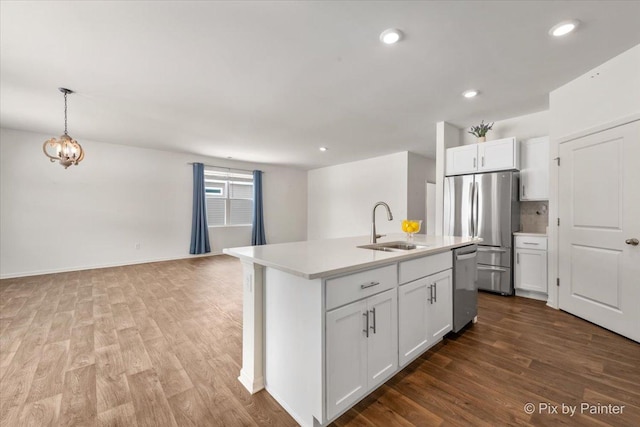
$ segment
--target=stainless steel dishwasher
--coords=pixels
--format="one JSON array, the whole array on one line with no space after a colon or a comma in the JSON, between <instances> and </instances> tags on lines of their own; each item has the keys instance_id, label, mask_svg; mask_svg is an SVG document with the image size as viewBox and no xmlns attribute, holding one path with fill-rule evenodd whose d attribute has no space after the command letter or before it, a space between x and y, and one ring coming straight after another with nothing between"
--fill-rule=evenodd
<instances>
[{"instance_id":1,"label":"stainless steel dishwasher","mask_svg":"<svg viewBox=\"0 0 640 427\"><path fill-rule=\"evenodd\" d=\"M453 262L454 266L453 271L453 331L458 332L477 316L477 296L478 292L477 281L477 245L470 245L453 250Z\"/></svg>"}]
</instances>

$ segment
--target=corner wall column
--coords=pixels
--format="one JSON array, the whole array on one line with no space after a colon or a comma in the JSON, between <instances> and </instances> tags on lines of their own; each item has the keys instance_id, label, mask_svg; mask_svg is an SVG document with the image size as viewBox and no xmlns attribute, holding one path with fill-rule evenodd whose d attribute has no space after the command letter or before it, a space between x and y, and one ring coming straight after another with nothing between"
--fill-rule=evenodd
<instances>
[{"instance_id":1,"label":"corner wall column","mask_svg":"<svg viewBox=\"0 0 640 427\"><path fill-rule=\"evenodd\" d=\"M446 122L437 122L436 127L436 206L435 218L436 222L435 229L435 235L440 236L444 235L444 183L446 168L446 149L460 145L461 143L460 129Z\"/></svg>"},{"instance_id":2,"label":"corner wall column","mask_svg":"<svg viewBox=\"0 0 640 427\"><path fill-rule=\"evenodd\" d=\"M264 388L263 332L263 302L264 270L263 266L242 260L243 274L243 321L242 344L242 367L238 379L252 395Z\"/></svg>"}]
</instances>

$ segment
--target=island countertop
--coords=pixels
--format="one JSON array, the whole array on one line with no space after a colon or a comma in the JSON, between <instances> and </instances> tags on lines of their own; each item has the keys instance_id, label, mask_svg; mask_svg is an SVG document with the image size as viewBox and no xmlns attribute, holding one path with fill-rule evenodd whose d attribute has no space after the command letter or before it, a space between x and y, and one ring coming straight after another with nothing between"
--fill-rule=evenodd
<instances>
[{"instance_id":1,"label":"island countertop","mask_svg":"<svg viewBox=\"0 0 640 427\"><path fill-rule=\"evenodd\" d=\"M294 242L259 246L250 246L224 249L223 253L257 264L278 269L288 273L308 279L317 279L352 272L362 269L446 251L455 248L481 242L478 238L450 236L435 236L415 235L413 243L428 247L399 252L388 252L359 248L358 246L369 244L369 236L363 236ZM379 239L377 243L397 241L406 241L406 235L399 233L386 236Z\"/></svg>"}]
</instances>

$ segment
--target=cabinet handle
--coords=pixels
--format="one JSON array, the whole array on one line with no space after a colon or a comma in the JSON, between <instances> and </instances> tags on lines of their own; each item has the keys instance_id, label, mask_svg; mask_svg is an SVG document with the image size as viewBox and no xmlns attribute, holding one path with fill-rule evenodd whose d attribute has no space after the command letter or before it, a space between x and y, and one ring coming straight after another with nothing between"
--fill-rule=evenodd
<instances>
[{"instance_id":1,"label":"cabinet handle","mask_svg":"<svg viewBox=\"0 0 640 427\"><path fill-rule=\"evenodd\" d=\"M373 317L373 325L371 326L371 330L372 328L374 334L376 334L376 311L375 306L370 312L372 313Z\"/></svg>"},{"instance_id":2,"label":"cabinet handle","mask_svg":"<svg viewBox=\"0 0 640 427\"><path fill-rule=\"evenodd\" d=\"M373 281L367 284L363 284L361 285L361 289L364 289L372 287L381 284L378 282Z\"/></svg>"},{"instance_id":3,"label":"cabinet handle","mask_svg":"<svg viewBox=\"0 0 640 427\"><path fill-rule=\"evenodd\" d=\"M365 316L366 320L366 326L363 332L365 332L366 337L368 338L369 336L369 313L367 310L364 314L363 312L363 316Z\"/></svg>"},{"instance_id":4,"label":"cabinet handle","mask_svg":"<svg viewBox=\"0 0 640 427\"><path fill-rule=\"evenodd\" d=\"M477 159L474 157L473 162L473 168L476 168Z\"/></svg>"},{"instance_id":5,"label":"cabinet handle","mask_svg":"<svg viewBox=\"0 0 640 427\"><path fill-rule=\"evenodd\" d=\"M485 158L486 157L482 156L482 167L484 167L485 163Z\"/></svg>"},{"instance_id":6,"label":"cabinet handle","mask_svg":"<svg viewBox=\"0 0 640 427\"><path fill-rule=\"evenodd\" d=\"M519 264L519 261L520 255L518 252L516 255L517 260L517 264Z\"/></svg>"},{"instance_id":7,"label":"cabinet handle","mask_svg":"<svg viewBox=\"0 0 640 427\"><path fill-rule=\"evenodd\" d=\"M437 283L435 283L432 285L434 290L433 302L437 302Z\"/></svg>"},{"instance_id":8,"label":"cabinet handle","mask_svg":"<svg viewBox=\"0 0 640 427\"><path fill-rule=\"evenodd\" d=\"M522 190L523 197L526 197L526 187L523 183Z\"/></svg>"},{"instance_id":9,"label":"cabinet handle","mask_svg":"<svg viewBox=\"0 0 640 427\"><path fill-rule=\"evenodd\" d=\"M428 299L427 299L430 304L434 303L433 302L433 285L429 285L430 295Z\"/></svg>"}]
</instances>

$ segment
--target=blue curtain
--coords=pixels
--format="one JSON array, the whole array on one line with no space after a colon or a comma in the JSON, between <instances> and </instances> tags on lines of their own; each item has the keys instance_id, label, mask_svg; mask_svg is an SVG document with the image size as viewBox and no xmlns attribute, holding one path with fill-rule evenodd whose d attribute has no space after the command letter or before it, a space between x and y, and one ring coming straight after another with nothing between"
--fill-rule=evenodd
<instances>
[{"instance_id":1,"label":"blue curtain","mask_svg":"<svg viewBox=\"0 0 640 427\"><path fill-rule=\"evenodd\" d=\"M253 211L252 234L252 245L263 245L267 244L265 236L263 212L262 178L262 171L258 170L253 170L253 177L254 198Z\"/></svg>"},{"instance_id":2,"label":"blue curtain","mask_svg":"<svg viewBox=\"0 0 640 427\"><path fill-rule=\"evenodd\" d=\"M192 225L190 254L203 254L211 251L210 246L207 221L204 178L204 165L201 163L193 163L193 202Z\"/></svg>"}]
</instances>

